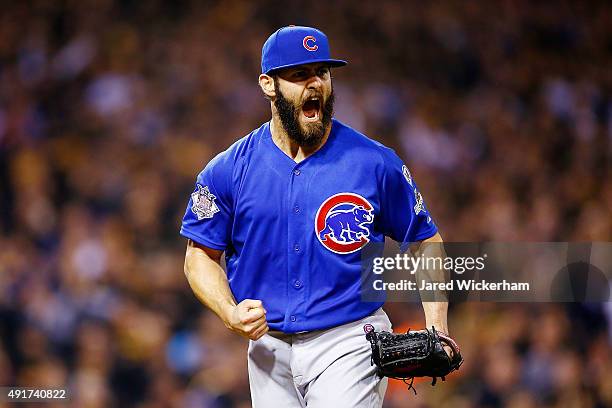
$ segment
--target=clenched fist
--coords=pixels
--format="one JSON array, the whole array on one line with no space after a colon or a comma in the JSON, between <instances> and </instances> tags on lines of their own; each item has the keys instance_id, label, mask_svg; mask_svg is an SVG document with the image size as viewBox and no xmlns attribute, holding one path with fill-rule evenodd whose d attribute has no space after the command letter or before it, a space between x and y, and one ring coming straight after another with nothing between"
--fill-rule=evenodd
<instances>
[{"instance_id":1,"label":"clenched fist","mask_svg":"<svg viewBox=\"0 0 612 408\"><path fill-rule=\"evenodd\" d=\"M225 325L231 330L242 336L253 340L257 340L267 333L269 329L266 319L266 312L261 301L257 300L246 299L235 306L229 308L224 321Z\"/></svg>"}]
</instances>

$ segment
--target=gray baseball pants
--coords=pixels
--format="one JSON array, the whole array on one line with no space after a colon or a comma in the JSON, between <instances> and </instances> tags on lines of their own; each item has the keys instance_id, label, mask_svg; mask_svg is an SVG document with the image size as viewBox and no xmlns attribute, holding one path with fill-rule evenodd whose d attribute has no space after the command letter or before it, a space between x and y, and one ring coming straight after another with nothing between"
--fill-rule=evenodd
<instances>
[{"instance_id":1,"label":"gray baseball pants","mask_svg":"<svg viewBox=\"0 0 612 408\"><path fill-rule=\"evenodd\" d=\"M391 324L385 312L381 308L373 314L360 320L325 330L293 334L270 332L257 341L250 341L248 353L248 371L253 408L267 408L271 407L296 408L306 407L313 408L381 408L387 386L387 379L378 377L375 372L375 367L371 365L371 348L365 337L364 325L371 324L378 331L382 330L391 331Z\"/></svg>"}]
</instances>

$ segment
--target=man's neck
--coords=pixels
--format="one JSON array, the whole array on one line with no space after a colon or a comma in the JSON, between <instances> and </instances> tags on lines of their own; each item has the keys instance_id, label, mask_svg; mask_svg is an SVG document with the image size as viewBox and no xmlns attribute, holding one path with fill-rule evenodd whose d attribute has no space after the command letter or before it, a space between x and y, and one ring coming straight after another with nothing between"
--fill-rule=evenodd
<instances>
[{"instance_id":1,"label":"man's neck","mask_svg":"<svg viewBox=\"0 0 612 408\"><path fill-rule=\"evenodd\" d=\"M272 118L270 129L273 141L279 148L282 151L289 157L297 163L302 161L317 151L326 143L330 133L332 125L330 124L327 128L321 141L318 145L312 146L301 146L289 137L280 120L275 114Z\"/></svg>"}]
</instances>

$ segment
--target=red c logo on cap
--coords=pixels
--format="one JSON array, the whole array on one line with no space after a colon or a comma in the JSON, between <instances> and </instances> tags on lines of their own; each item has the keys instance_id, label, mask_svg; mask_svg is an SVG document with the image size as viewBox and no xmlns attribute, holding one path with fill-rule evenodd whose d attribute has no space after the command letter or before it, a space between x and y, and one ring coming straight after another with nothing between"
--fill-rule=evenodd
<instances>
[{"instance_id":1,"label":"red c logo on cap","mask_svg":"<svg viewBox=\"0 0 612 408\"><path fill-rule=\"evenodd\" d=\"M315 44L311 45L310 46L309 42L315 43L316 42L316 38L313 36L305 36L303 40L303 45L306 50L311 51L315 51L318 49L318 45Z\"/></svg>"}]
</instances>

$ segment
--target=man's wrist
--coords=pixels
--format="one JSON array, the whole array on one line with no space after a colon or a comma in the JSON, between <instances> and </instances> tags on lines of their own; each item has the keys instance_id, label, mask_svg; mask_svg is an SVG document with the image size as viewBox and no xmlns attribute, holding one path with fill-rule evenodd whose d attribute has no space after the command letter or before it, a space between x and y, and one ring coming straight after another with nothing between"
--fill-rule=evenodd
<instances>
[{"instance_id":1,"label":"man's wrist","mask_svg":"<svg viewBox=\"0 0 612 408\"><path fill-rule=\"evenodd\" d=\"M219 316L224 323L227 327L231 327L232 315L234 311L235 305L231 303L224 303L220 305L220 316Z\"/></svg>"},{"instance_id":2,"label":"man's wrist","mask_svg":"<svg viewBox=\"0 0 612 408\"><path fill-rule=\"evenodd\" d=\"M448 325L444 322L437 321L439 322L433 321L435 322L428 322L426 323L426 327L430 330L432 326L434 327L436 331L443 333L441 334L449 335Z\"/></svg>"}]
</instances>

